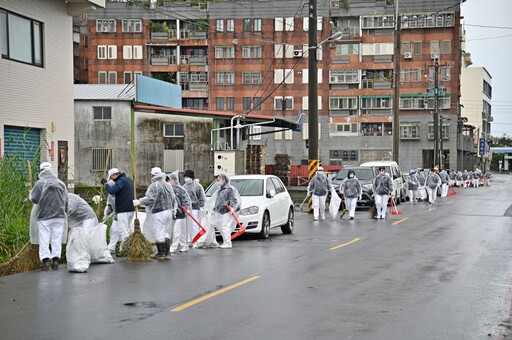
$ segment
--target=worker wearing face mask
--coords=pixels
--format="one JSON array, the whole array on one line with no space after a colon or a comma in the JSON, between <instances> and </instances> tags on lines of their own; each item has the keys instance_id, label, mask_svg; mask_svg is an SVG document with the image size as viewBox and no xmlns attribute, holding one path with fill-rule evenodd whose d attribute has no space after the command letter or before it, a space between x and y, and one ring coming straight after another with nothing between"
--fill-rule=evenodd
<instances>
[{"instance_id":1,"label":"worker wearing face mask","mask_svg":"<svg viewBox=\"0 0 512 340\"><path fill-rule=\"evenodd\" d=\"M375 194L375 203L377 210L377 219L386 219L386 213L387 205L389 197L393 190L393 184L391 179L389 175L385 174L385 170L384 166L379 168L379 173L376 177L373 182L373 191Z\"/></svg>"},{"instance_id":2,"label":"worker wearing face mask","mask_svg":"<svg viewBox=\"0 0 512 340\"><path fill-rule=\"evenodd\" d=\"M325 203L327 196L328 192L332 189L332 185L330 180L325 176L323 167L319 167L315 175L310 182L307 190L308 194L313 194L312 200L314 220L315 222L319 219L325 219Z\"/></svg>"},{"instance_id":3,"label":"worker wearing face mask","mask_svg":"<svg viewBox=\"0 0 512 340\"><path fill-rule=\"evenodd\" d=\"M340 191L342 195L344 195L345 200L346 208L349 213L350 220L353 220L355 216L355 211L357 204L357 200L362 198L362 188L360 183L358 179L357 179L353 170L349 170L347 178L343 180L340 186Z\"/></svg>"},{"instance_id":4,"label":"worker wearing face mask","mask_svg":"<svg viewBox=\"0 0 512 340\"><path fill-rule=\"evenodd\" d=\"M205 204L206 198L204 190L199 181L195 179L194 171L190 170L186 170L184 173L184 182L185 182L183 186L187 192L191 200L191 204L192 208L191 212L195 219L199 221L203 217L205 216ZM187 217L188 242L191 243L194 237L200 232L200 228L195 221L188 215Z\"/></svg>"}]
</instances>

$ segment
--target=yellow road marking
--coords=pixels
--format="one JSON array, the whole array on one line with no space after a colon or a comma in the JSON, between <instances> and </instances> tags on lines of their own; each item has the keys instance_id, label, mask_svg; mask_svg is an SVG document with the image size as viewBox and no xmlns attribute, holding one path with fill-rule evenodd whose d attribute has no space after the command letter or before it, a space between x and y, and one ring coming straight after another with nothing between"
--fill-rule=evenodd
<instances>
[{"instance_id":1,"label":"yellow road marking","mask_svg":"<svg viewBox=\"0 0 512 340\"><path fill-rule=\"evenodd\" d=\"M396 225L405 221L409 219L409 217L405 217L407 218L404 218L400 220L393 223L392 224L392 225Z\"/></svg>"},{"instance_id":2,"label":"yellow road marking","mask_svg":"<svg viewBox=\"0 0 512 340\"><path fill-rule=\"evenodd\" d=\"M453 200L448 202L447 203L447 204L451 204L455 202Z\"/></svg>"},{"instance_id":3,"label":"yellow road marking","mask_svg":"<svg viewBox=\"0 0 512 340\"><path fill-rule=\"evenodd\" d=\"M194 305L221 294L233 289L250 282L255 280L261 278L261 276L254 276L247 279L234 284L199 298L191 301L175 308L170 311L175 312L179 312Z\"/></svg>"},{"instance_id":4,"label":"yellow road marking","mask_svg":"<svg viewBox=\"0 0 512 340\"><path fill-rule=\"evenodd\" d=\"M334 247L330 248L330 250L335 250L342 247L347 246L354 243L358 242L360 239L361 238L356 238L351 241L343 244L338 245Z\"/></svg>"}]
</instances>

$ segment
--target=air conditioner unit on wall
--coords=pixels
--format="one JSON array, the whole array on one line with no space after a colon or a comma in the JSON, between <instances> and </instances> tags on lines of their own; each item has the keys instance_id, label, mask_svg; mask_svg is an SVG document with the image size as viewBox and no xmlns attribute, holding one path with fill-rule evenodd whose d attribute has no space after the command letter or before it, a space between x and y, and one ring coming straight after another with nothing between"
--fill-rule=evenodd
<instances>
[{"instance_id":1,"label":"air conditioner unit on wall","mask_svg":"<svg viewBox=\"0 0 512 340\"><path fill-rule=\"evenodd\" d=\"M413 55L411 52L405 52L404 55L404 59L412 59Z\"/></svg>"},{"instance_id":2,"label":"air conditioner unit on wall","mask_svg":"<svg viewBox=\"0 0 512 340\"><path fill-rule=\"evenodd\" d=\"M431 53L431 58L432 60L439 59L439 54L435 53Z\"/></svg>"},{"instance_id":3,"label":"air conditioner unit on wall","mask_svg":"<svg viewBox=\"0 0 512 340\"><path fill-rule=\"evenodd\" d=\"M303 50L294 50L293 52L293 56L299 58L297 57L302 57L303 55Z\"/></svg>"}]
</instances>

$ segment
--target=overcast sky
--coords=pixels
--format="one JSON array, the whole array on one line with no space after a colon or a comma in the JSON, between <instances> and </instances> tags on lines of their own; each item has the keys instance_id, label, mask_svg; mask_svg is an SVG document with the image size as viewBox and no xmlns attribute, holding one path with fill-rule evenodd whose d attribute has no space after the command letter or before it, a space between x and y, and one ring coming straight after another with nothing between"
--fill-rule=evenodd
<instances>
[{"instance_id":1,"label":"overcast sky","mask_svg":"<svg viewBox=\"0 0 512 340\"><path fill-rule=\"evenodd\" d=\"M512 137L512 23L510 19L512 14L512 0L467 0L461 7L461 15L465 18L461 20L466 32L466 52L470 53L474 67L485 67L489 72L492 78L492 115L494 119L491 129L492 136L500 136L506 134ZM469 25L488 26L494 27L478 27Z\"/></svg>"}]
</instances>

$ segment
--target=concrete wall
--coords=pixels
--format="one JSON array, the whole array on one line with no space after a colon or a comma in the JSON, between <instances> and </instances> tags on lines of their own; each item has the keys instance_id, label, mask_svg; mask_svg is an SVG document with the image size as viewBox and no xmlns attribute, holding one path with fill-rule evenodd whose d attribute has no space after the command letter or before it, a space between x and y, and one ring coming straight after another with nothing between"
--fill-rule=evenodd
<instances>
[{"instance_id":1,"label":"concrete wall","mask_svg":"<svg viewBox=\"0 0 512 340\"><path fill-rule=\"evenodd\" d=\"M4 125L10 125L43 129L43 138L49 146L53 140L55 147L55 156L53 162L48 151L42 152L41 160L51 162L57 170L57 141L68 141L68 178L73 179L75 170L74 145L73 97L73 44L72 19L68 14L66 5L62 0L42 1L36 0L18 1L0 0L0 7L43 23L43 50L44 66L40 67L0 58L0 74L2 79L0 83L0 135L3 149Z\"/></svg>"},{"instance_id":2,"label":"concrete wall","mask_svg":"<svg viewBox=\"0 0 512 340\"><path fill-rule=\"evenodd\" d=\"M203 179L213 179L213 173L209 166L213 164L210 148L210 141L211 119L141 112L135 112L135 162L137 185L146 186L150 183L150 169L157 165L163 169L164 157L164 150L184 150L184 162L185 168L194 170L197 178ZM75 101L75 122L76 126L75 147L79 150L77 168L76 181L84 185L98 185L100 179L104 176L103 171L92 171L92 148L112 148L112 165L127 173L131 177L130 142L130 123L131 105L129 101ZM177 122L184 123L185 128L184 137L163 137L163 123ZM93 121L93 106L112 106L112 121Z\"/></svg>"}]
</instances>

